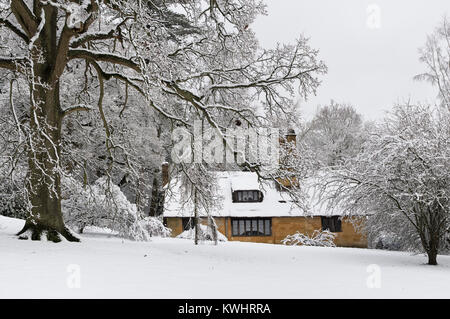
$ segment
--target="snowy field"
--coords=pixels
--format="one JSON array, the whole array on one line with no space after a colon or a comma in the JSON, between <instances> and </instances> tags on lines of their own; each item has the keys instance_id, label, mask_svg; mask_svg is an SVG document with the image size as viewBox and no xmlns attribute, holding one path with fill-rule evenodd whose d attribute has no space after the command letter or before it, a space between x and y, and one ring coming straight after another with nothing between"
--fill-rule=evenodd
<instances>
[{"instance_id":1,"label":"snowy field","mask_svg":"<svg viewBox=\"0 0 450 319\"><path fill-rule=\"evenodd\" d=\"M134 242L103 234L87 233L81 237L82 243L60 243L21 241L12 236L22 227L22 221L0 216L0 298L7 298L450 298L450 256L438 256L439 266L425 266L426 258L422 255L374 250L342 248L289 247L277 245L231 242L221 243L217 246L206 244L195 246L191 241L182 239L155 239L151 242Z\"/></svg>"}]
</instances>

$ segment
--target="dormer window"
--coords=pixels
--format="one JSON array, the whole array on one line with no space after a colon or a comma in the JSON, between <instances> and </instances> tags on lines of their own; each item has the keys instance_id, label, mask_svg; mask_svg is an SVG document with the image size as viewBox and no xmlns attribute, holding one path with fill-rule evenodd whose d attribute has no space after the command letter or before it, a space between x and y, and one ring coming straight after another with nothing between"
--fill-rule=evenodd
<instances>
[{"instance_id":1,"label":"dormer window","mask_svg":"<svg viewBox=\"0 0 450 319\"><path fill-rule=\"evenodd\" d=\"M233 202L262 202L263 198L263 195L261 191L257 190L239 190L233 192Z\"/></svg>"}]
</instances>

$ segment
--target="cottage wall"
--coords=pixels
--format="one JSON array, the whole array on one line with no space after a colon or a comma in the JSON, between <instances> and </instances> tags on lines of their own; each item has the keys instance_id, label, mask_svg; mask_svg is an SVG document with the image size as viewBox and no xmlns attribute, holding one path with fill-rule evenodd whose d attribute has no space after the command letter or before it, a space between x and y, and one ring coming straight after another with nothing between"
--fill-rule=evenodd
<instances>
[{"instance_id":1,"label":"cottage wall","mask_svg":"<svg viewBox=\"0 0 450 319\"><path fill-rule=\"evenodd\" d=\"M231 241L254 242L263 243L280 244L283 239L288 235L295 234L298 230L302 233L310 235L315 230L319 230L322 228L320 217L272 217L272 236L249 236L251 237L232 236L231 225L231 219L228 217L216 217L215 220L219 231L223 234ZM356 247L367 248L367 241L366 237L356 231L349 219L343 218L342 223L342 232L335 233L337 236L335 240L335 245L342 247ZM178 217L167 217L167 227L171 228L173 237L179 235L182 231L182 219ZM206 225L206 219L202 221Z\"/></svg>"},{"instance_id":2,"label":"cottage wall","mask_svg":"<svg viewBox=\"0 0 450 319\"><path fill-rule=\"evenodd\" d=\"M166 227L170 228L172 231L172 237L176 237L177 236L183 232L182 219L183 218L173 217L168 217L170 218L165 218L166 223Z\"/></svg>"}]
</instances>

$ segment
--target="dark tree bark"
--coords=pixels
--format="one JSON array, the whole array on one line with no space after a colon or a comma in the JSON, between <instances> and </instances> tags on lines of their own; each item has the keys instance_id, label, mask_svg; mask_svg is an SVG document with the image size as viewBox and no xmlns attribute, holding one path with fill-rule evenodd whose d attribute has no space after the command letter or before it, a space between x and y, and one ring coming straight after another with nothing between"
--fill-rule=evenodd
<instances>
[{"instance_id":1,"label":"dark tree bark","mask_svg":"<svg viewBox=\"0 0 450 319\"><path fill-rule=\"evenodd\" d=\"M427 253L428 255L428 264L431 265L437 265L437 251L433 250Z\"/></svg>"},{"instance_id":2,"label":"dark tree bark","mask_svg":"<svg viewBox=\"0 0 450 319\"><path fill-rule=\"evenodd\" d=\"M153 178L152 189L150 204L149 216L157 217L161 215L162 215L164 202L165 193L161 186L160 185L158 176L154 176Z\"/></svg>"},{"instance_id":3,"label":"dark tree bark","mask_svg":"<svg viewBox=\"0 0 450 319\"><path fill-rule=\"evenodd\" d=\"M29 199L31 206L31 211L27 219L24 227L17 235L22 235L27 231L31 231L31 239L40 241L42 232L46 230L48 240L56 242L60 241L58 234L63 235L68 241L79 241L69 231L64 225L61 208L61 182L59 170L59 166L61 134L61 125L62 117L59 104L59 83L52 90L48 90L41 89L36 91L35 99L44 103L36 102L35 108L36 118L32 117L30 127L31 131L32 145L29 145L28 157L29 179L28 187ZM34 149L39 146L40 148Z\"/></svg>"},{"instance_id":4,"label":"dark tree bark","mask_svg":"<svg viewBox=\"0 0 450 319\"><path fill-rule=\"evenodd\" d=\"M437 257L441 247L441 234L446 233L442 226L444 225L443 221L445 212L443 212L440 205L435 202L432 206L425 207L422 205L416 205L414 208L416 213L417 227L419 231L420 238L422 246L428 257L428 265L437 265Z\"/></svg>"},{"instance_id":5,"label":"dark tree bark","mask_svg":"<svg viewBox=\"0 0 450 319\"><path fill-rule=\"evenodd\" d=\"M57 46L57 9L49 6L44 8L45 23L36 41L32 52L37 55L39 53L43 60L39 62L33 60L33 75L30 87L31 96L30 125L30 140L28 144L28 183L27 187L31 209L30 213L23 228L17 235L22 235L29 230L32 240L40 240L43 231L47 233L47 239L56 242L60 241L58 233L70 241L79 241L64 225L61 208L61 181L60 176L61 134L61 127L63 115L59 95L59 76L65 65L65 61L58 59L58 54L64 39ZM40 85L41 82L49 85ZM36 14L39 9L35 7Z\"/></svg>"},{"instance_id":6,"label":"dark tree bark","mask_svg":"<svg viewBox=\"0 0 450 319\"><path fill-rule=\"evenodd\" d=\"M440 245L439 237L438 234L439 230L438 229L434 229L430 234L428 241L426 244L427 247L426 252L428 256L428 264L431 265L437 265L437 256L439 251Z\"/></svg>"}]
</instances>

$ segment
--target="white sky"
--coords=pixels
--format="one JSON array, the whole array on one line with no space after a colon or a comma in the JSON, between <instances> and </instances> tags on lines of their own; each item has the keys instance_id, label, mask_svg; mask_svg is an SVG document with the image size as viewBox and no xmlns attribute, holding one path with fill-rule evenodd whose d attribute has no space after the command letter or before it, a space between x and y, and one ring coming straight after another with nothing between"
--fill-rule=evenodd
<instances>
[{"instance_id":1,"label":"white sky","mask_svg":"<svg viewBox=\"0 0 450 319\"><path fill-rule=\"evenodd\" d=\"M352 104L368 121L382 118L385 110L390 109L394 103L409 99L413 101L434 102L437 92L430 84L412 80L413 76L424 71L424 66L419 62L418 48L424 45L427 34L431 33L445 15L450 16L450 0L380 0L376 1L358 0L265 0L268 15L259 17L253 26L262 46L268 48L274 47L276 43L291 43L302 33L310 38L310 46L320 50L320 58L329 66L328 74L324 75L316 96L311 96L306 102L302 102L302 113L309 119L318 106L328 103L331 99ZM369 6L373 4L377 5L380 10L378 18L374 8Z\"/></svg>"}]
</instances>

